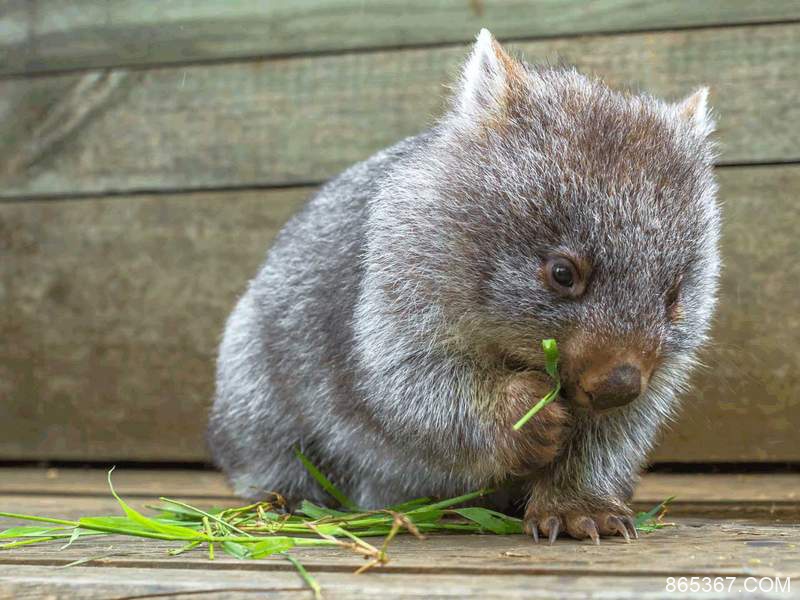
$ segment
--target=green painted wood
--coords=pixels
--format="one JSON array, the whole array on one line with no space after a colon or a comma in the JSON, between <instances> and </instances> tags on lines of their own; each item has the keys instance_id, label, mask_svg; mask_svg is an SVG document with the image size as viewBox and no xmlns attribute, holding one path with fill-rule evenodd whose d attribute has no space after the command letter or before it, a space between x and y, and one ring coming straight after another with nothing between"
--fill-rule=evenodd
<instances>
[{"instance_id":1,"label":"green painted wood","mask_svg":"<svg viewBox=\"0 0 800 600\"><path fill-rule=\"evenodd\" d=\"M147 460L205 460L203 432L213 385L213 358L224 321L238 295L255 272L275 231L303 201L307 188L259 192L223 192L0 204L0 365L0 459ZM714 344L703 357L709 368L695 378L696 390L686 396L686 411L654 457L661 461L800 461L796 433L800 425L800 354L797 343L800 326L800 264L791 258L800 255L796 233L800 216L795 190L800 189L800 166L720 168L721 196L725 204L724 254L726 263Z\"/></svg>"},{"instance_id":2,"label":"green painted wood","mask_svg":"<svg viewBox=\"0 0 800 600\"><path fill-rule=\"evenodd\" d=\"M226 186L282 185L321 181L379 149L426 128L444 110L447 92L442 83L452 82L468 50L464 46L135 71L91 71L87 73L0 81L0 197L121 192L136 190L180 190ZM719 118L722 161L743 163L800 160L800 103L796 102L796 70L800 47L800 24L717 29L539 41L511 46L535 63L560 57L606 79L612 86L630 86L677 100L702 84L711 85L712 103Z\"/></svg>"},{"instance_id":3,"label":"green painted wood","mask_svg":"<svg viewBox=\"0 0 800 600\"><path fill-rule=\"evenodd\" d=\"M800 5L792 0L753 1L749 0L663 1L619 0L587 3L581 0L549 0L545 2L523 2L519 0L450 0L397 2L393 0L372 0L368 3L351 0L301 0L274 2L259 0L157 0L75 0L60 2L41 0L1 0L0 5L0 74L128 65L146 65L286 54L394 47L470 40L481 27L488 27L499 37L526 38L613 31L632 31L800 19Z\"/></svg>"}]
</instances>

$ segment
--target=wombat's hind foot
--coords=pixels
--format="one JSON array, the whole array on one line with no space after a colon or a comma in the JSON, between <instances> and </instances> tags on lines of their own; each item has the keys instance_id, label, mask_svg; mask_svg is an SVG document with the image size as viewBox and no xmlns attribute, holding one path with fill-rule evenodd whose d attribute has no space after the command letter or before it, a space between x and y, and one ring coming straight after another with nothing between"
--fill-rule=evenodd
<instances>
[{"instance_id":1,"label":"wombat's hind foot","mask_svg":"<svg viewBox=\"0 0 800 600\"><path fill-rule=\"evenodd\" d=\"M525 515L524 524L524 531L538 543L540 533L548 537L549 543L553 544L561 532L565 532L570 536L576 539L591 539L595 544L599 544L601 536L614 536L621 535L628 542L633 538L638 539L638 535L633 518L629 515L604 512L588 515L581 512L574 512L562 514L549 514L538 515L529 510Z\"/></svg>"}]
</instances>

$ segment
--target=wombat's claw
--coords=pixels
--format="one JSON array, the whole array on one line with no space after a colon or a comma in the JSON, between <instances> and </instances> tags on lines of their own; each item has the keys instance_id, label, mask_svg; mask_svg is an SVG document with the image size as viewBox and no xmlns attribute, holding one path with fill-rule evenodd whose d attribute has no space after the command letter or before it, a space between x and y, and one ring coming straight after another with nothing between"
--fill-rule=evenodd
<instances>
[{"instance_id":1,"label":"wombat's claw","mask_svg":"<svg viewBox=\"0 0 800 600\"><path fill-rule=\"evenodd\" d=\"M582 517L575 527L577 536L582 538L587 537L591 539L595 545L600 545L600 538L597 526L592 518L586 517Z\"/></svg>"},{"instance_id":2,"label":"wombat's claw","mask_svg":"<svg viewBox=\"0 0 800 600\"><path fill-rule=\"evenodd\" d=\"M638 539L638 532L636 528L634 519L630 516L619 516L612 514L606 514L601 516L600 522L600 528L604 535L620 535L624 538L626 542L630 542L631 538Z\"/></svg>"},{"instance_id":3,"label":"wombat's claw","mask_svg":"<svg viewBox=\"0 0 800 600\"><path fill-rule=\"evenodd\" d=\"M557 538L560 530L560 521L558 517L554 516L550 516L542 523L543 532L549 532L549 544L552 545Z\"/></svg>"},{"instance_id":4,"label":"wombat's claw","mask_svg":"<svg viewBox=\"0 0 800 600\"><path fill-rule=\"evenodd\" d=\"M536 521L532 520L526 520L523 527L525 533L532 536L534 540L534 542L538 544L539 540L538 525Z\"/></svg>"},{"instance_id":5,"label":"wombat's claw","mask_svg":"<svg viewBox=\"0 0 800 600\"><path fill-rule=\"evenodd\" d=\"M601 536L622 536L626 542L630 542L631 538L638 539L638 535L633 518L627 515L623 516L606 512L596 513L589 517L586 513L572 512L561 516L550 514L549 516L536 518L532 514L525 518L524 532L532 537L537 544L539 542L539 533L548 537L549 544L553 544L561 532L565 532L571 537L579 540L590 539L595 545L599 545Z\"/></svg>"},{"instance_id":6,"label":"wombat's claw","mask_svg":"<svg viewBox=\"0 0 800 600\"><path fill-rule=\"evenodd\" d=\"M638 531L635 522L633 518L629 516L626 516L622 519L626 526L632 533L634 539L638 539L639 537Z\"/></svg>"},{"instance_id":7,"label":"wombat's claw","mask_svg":"<svg viewBox=\"0 0 800 600\"><path fill-rule=\"evenodd\" d=\"M625 524L620 518L613 515L609 515L606 520L607 527L612 534L618 534L622 535L625 539L628 544L630 541L630 536Z\"/></svg>"}]
</instances>

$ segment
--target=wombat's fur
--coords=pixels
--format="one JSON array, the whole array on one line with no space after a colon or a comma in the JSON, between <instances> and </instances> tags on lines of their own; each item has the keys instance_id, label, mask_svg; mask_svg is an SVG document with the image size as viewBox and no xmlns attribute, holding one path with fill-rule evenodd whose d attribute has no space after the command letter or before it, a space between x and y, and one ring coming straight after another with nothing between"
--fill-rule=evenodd
<instances>
[{"instance_id":1,"label":"wombat's fur","mask_svg":"<svg viewBox=\"0 0 800 600\"><path fill-rule=\"evenodd\" d=\"M617 92L570 69L532 67L509 57L484 29L467 63L451 109L434 128L381 152L330 181L281 231L265 263L228 320L219 355L216 396L209 431L210 450L241 496L257 497L267 489L324 502L325 497L292 452L298 446L360 506L377 507L415 497L454 495L512 478L524 479L532 489L526 513L527 530L536 537L565 531L577 538L633 533L626 501L663 422L673 413L713 314L720 262L718 254L719 217L705 89L677 104ZM558 339L565 393L516 433L511 427L552 385L544 374L540 340ZM574 269L571 288L553 282L553 260L562 262L561 281Z\"/></svg>"}]
</instances>

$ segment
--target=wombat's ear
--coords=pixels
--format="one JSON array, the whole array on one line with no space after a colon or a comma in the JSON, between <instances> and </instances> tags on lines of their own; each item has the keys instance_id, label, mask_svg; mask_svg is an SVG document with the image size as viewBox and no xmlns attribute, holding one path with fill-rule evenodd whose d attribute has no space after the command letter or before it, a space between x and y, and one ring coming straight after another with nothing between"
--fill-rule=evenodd
<instances>
[{"instance_id":1,"label":"wombat's ear","mask_svg":"<svg viewBox=\"0 0 800 600\"><path fill-rule=\"evenodd\" d=\"M487 29L481 29L470 56L464 65L458 91L454 99L454 110L461 115L479 121L498 116L510 100L515 87L522 79L524 68L518 61L508 55Z\"/></svg>"},{"instance_id":2,"label":"wombat's ear","mask_svg":"<svg viewBox=\"0 0 800 600\"><path fill-rule=\"evenodd\" d=\"M715 123L710 114L710 110L708 106L708 101L709 89L706 87L702 87L685 99L677 104L677 109L679 117L691 124L700 136L705 137L714 131L715 127Z\"/></svg>"}]
</instances>

